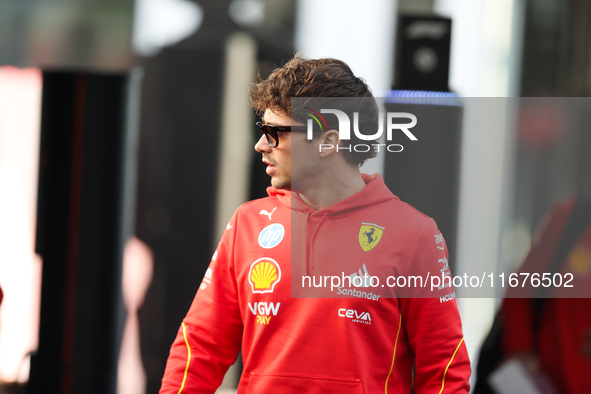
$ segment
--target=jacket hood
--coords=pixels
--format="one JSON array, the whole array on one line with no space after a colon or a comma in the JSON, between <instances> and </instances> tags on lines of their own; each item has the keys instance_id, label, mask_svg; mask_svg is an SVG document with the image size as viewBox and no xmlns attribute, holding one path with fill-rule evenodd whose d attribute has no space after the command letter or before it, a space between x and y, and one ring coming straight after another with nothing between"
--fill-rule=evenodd
<instances>
[{"instance_id":1,"label":"jacket hood","mask_svg":"<svg viewBox=\"0 0 591 394\"><path fill-rule=\"evenodd\" d=\"M314 245L323 225L329 218L358 209L398 198L392 194L385 184L382 177L378 174L369 175L367 174L361 174L366 185L361 191L341 201L321 210L317 210L307 204L303 201L298 193L293 193L289 190L271 187L267 188L268 196L276 196L281 204L292 210L292 213L297 212L301 218L301 233L302 243L304 250L301 256L301 260L300 264L302 275L307 275L310 268L314 269L315 264L314 257Z\"/></svg>"},{"instance_id":2,"label":"jacket hood","mask_svg":"<svg viewBox=\"0 0 591 394\"><path fill-rule=\"evenodd\" d=\"M398 199L386 186L383 179L380 174L376 173L371 175L367 174L361 174L366 185L361 191L339 202L319 211L305 203L301 198L298 193L293 193L289 190L285 189L277 189L271 186L267 188L267 193L271 196L276 196L283 205L295 211L306 212L310 215L328 216L332 216L348 212L348 211L380 203L394 199Z\"/></svg>"}]
</instances>

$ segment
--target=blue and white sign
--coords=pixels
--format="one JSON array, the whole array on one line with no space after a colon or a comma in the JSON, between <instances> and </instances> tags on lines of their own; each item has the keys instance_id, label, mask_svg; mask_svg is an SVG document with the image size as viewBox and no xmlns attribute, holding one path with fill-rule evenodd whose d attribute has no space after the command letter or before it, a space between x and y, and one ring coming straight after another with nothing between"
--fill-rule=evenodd
<instances>
[{"instance_id":1,"label":"blue and white sign","mask_svg":"<svg viewBox=\"0 0 591 394\"><path fill-rule=\"evenodd\" d=\"M264 228L260 233L258 238L258 242L261 247L266 249L270 249L276 247L282 240L284 236L285 231L283 226L279 223L274 223Z\"/></svg>"}]
</instances>

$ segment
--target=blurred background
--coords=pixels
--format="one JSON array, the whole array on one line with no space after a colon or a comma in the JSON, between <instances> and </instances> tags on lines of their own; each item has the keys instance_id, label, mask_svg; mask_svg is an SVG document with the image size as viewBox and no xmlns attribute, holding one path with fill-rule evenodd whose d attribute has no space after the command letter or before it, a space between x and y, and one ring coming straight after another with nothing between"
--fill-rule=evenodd
<instances>
[{"instance_id":1,"label":"blurred background","mask_svg":"<svg viewBox=\"0 0 591 394\"><path fill-rule=\"evenodd\" d=\"M392 191L436 219L448 241L454 271L459 273L471 268L514 270L528 252L535 227L552 204L567 197L591 195L591 136L586 129L591 89L591 3L583 0L290 0L3 0L0 4L0 285L5 295L0 307L0 393L157 393L171 343L193 299L227 220L242 202L265 196L269 180L253 146L257 137L247 91L250 84L290 59L297 50L307 58L332 57L342 59L370 85L376 97L389 97L388 105L406 105L403 97L455 97L460 101L446 116L454 121L440 128L447 135L431 162L409 158L379 158L364 165L364 172L382 172ZM503 294L500 289L497 298L458 298L466 342L473 363ZM240 374L240 361L228 372L222 391L235 389ZM423 182L400 179L400 169L414 167ZM479 106L494 108L488 125L477 115ZM527 106L508 105L520 97L538 97ZM550 97L581 97L559 107ZM435 204L426 196L436 196L447 204ZM437 102L425 101L436 112Z\"/></svg>"}]
</instances>

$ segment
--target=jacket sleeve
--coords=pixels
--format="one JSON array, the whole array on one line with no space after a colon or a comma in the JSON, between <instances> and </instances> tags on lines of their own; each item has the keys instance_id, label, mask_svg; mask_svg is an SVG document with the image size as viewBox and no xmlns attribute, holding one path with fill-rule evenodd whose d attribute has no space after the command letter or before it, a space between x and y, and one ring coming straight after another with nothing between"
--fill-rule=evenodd
<instances>
[{"instance_id":1,"label":"jacket sleeve","mask_svg":"<svg viewBox=\"0 0 591 394\"><path fill-rule=\"evenodd\" d=\"M415 354L415 369L414 390L417 394L428 393L469 393L470 363L462 331L461 322L457 307L453 285L430 291L430 280L425 288L417 289L413 297L400 299L403 325L407 334L409 343ZM448 253L445 242L434 221L430 218L422 226L413 244L405 275L420 275L424 278L435 275L450 275L448 261Z\"/></svg>"},{"instance_id":2,"label":"jacket sleeve","mask_svg":"<svg viewBox=\"0 0 591 394\"><path fill-rule=\"evenodd\" d=\"M198 291L190 308L180 327L176 338L171 348L159 394L180 393L214 393L221 383L227 370L237 358L240 348L243 326L239 306L234 264L234 246L238 214L238 210L229 223L215 252Z\"/></svg>"}]
</instances>

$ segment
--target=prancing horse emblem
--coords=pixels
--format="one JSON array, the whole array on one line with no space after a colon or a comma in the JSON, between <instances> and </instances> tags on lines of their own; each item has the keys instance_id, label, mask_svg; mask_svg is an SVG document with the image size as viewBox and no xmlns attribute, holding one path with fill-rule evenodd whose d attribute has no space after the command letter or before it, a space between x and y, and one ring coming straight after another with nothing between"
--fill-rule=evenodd
<instances>
[{"instance_id":1,"label":"prancing horse emblem","mask_svg":"<svg viewBox=\"0 0 591 394\"><path fill-rule=\"evenodd\" d=\"M359 232L359 243L362 249L367 252L375 247L380 241L384 232L384 228L376 224L370 223L362 223Z\"/></svg>"}]
</instances>

